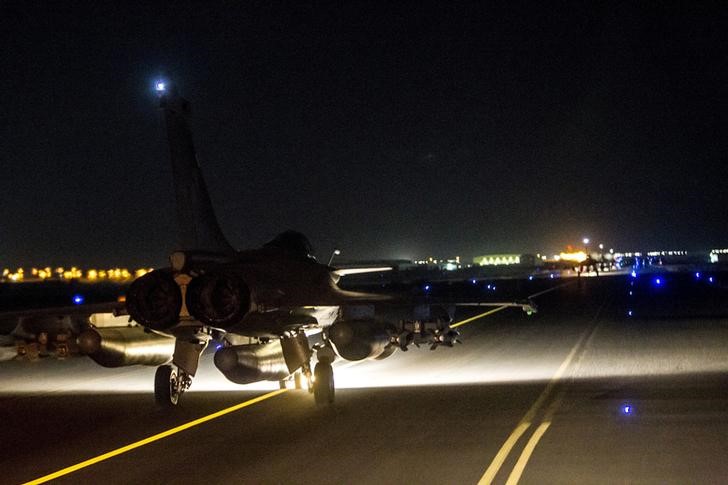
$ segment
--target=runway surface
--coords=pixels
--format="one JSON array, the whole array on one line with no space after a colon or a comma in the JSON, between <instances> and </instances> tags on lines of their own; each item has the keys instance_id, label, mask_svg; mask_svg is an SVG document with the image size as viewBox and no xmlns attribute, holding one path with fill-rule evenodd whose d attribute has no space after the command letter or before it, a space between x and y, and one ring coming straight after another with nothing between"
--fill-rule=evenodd
<instances>
[{"instance_id":1,"label":"runway surface","mask_svg":"<svg viewBox=\"0 0 728 485\"><path fill-rule=\"evenodd\" d=\"M540 313L531 317L510 308L460 327L464 344L452 349L413 349L384 360L352 365L338 363L336 404L317 408L308 392L290 390L58 477L57 483L479 483L724 483L728 477L728 319L728 299L718 274L712 282L701 276L668 274L656 285L653 276L588 278L539 297ZM9 362L0 365L0 406L2 429L0 444L0 483L22 483L47 475L277 389L277 384L240 389L219 376L207 356L191 390L172 413L155 408L151 392L153 369L102 369L88 360Z\"/></svg>"}]
</instances>

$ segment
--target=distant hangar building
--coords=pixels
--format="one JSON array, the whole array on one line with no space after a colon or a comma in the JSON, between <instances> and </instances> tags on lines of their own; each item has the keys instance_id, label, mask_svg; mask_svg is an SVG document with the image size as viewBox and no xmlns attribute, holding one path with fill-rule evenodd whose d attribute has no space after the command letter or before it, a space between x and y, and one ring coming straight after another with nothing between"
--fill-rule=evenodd
<instances>
[{"instance_id":1,"label":"distant hangar building","mask_svg":"<svg viewBox=\"0 0 728 485\"><path fill-rule=\"evenodd\" d=\"M504 266L513 265L532 266L536 264L536 258L534 255L526 254L488 254L484 255L473 257L473 264L481 266Z\"/></svg>"}]
</instances>

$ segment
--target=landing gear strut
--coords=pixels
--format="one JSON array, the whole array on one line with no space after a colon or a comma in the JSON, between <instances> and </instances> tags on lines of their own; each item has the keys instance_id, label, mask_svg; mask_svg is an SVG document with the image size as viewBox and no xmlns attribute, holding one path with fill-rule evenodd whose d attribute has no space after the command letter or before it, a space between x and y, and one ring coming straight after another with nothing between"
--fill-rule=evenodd
<instances>
[{"instance_id":1,"label":"landing gear strut","mask_svg":"<svg viewBox=\"0 0 728 485\"><path fill-rule=\"evenodd\" d=\"M193 338L176 338L172 364L163 365L157 368L154 387L155 400L159 406L170 408L177 404L182 394L191 386L192 380L198 368L200 356L206 347L210 339L209 334L204 334L198 331L194 334Z\"/></svg>"},{"instance_id":2,"label":"landing gear strut","mask_svg":"<svg viewBox=\"0 0 728 485\"><path fill-rule=\"evenodd\" d=\"M311 386L310 369L307 374L302 370L296 370L292 375L285 379L279 381L279 389L289 389L292 384L294 390L300 390L304 388L303 381L307 378L308 389L312 392Z\"/></svg>"},{"instance_id":3,"label":"landing gear strut","mask_svg":"<svg viewBox=\"0 0 728 485\"><path fill-rule=\"evenodd\" d=\"M335 396L335 390L333 369L331 365L336 356L330 344L321 346L317 348L317 363L314 369L314 373L313 391L316 404L321 405L333 404Z\"/></svg>"},{"instance_id":4,"label":"landing gear strut","mask_svg":"<svg viewBox=\"0 0 728 485\"><path fill-rule=\"evenodd\" d=\"M165 407L170 407L176 405L183 392L190 387L191 382L191 378L187 373L173 365L162 365L156 369L154 388L155 399L158 405Z\"/></svg>"}]
</instances>

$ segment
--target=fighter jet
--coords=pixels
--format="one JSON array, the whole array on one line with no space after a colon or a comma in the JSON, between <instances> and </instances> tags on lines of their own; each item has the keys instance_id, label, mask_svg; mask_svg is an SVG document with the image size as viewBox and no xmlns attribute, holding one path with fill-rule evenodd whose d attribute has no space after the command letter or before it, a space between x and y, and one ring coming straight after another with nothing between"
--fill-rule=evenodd
<instances>
[{"instance_id":1,"label":"fighter jet","mask_svg":"<svg viewBox=\"0 0 728 485\"><path fill-rule=\"evenodd\" d=\"M453 309L444 304L399 295L366 293L343 290L337 284L349 271L322 264L313 257L310 242L299 232L285 231L258 249L237 251L229 244L218 223L195 152L190 124L191 104L180 96L174 86L159 81L156 88L167 129L179 231L177 249L170 254L168 266L154 270L132 282L123 301L86 309L82 305L73 309L74 314L86 312L87 322L75 341L79 350L102 366L155 365L154 397L161 406L174 406L189 387L197 371L202 352L214 341L217 347L213 364L232 382L243 384L266 380L282 382L293 377L296 383L307 382L317 404L333 404L335 391L332 363L338 358L350 361L387 358L398 349L407 350L409 346L452 347L459 333L450 327ZM531 301L512 305L532 309ZM46 314L64 315L63 308ZM374 272L390 268L372 268Z\"/></svg>"}]
</instances>

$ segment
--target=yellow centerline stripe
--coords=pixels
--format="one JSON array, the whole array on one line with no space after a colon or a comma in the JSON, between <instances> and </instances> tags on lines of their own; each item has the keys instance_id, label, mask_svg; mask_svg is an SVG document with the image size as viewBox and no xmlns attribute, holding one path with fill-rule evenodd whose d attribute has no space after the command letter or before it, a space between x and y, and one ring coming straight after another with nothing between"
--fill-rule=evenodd
<instances>
[{"instance_id":1,"label":"yellow centerline stripe","mask_svg":"<svg viewBox=\"0 0 728 485\"><path fill-rule=\"evenodd\" d=\"M586 329L580 337L538 398L520 421L509 437L504 443L479 481L479 485L491 484L503 464L505 460L520 437L532 423L533 419L544 402L550 395L558 380L561 378L576 354L582 343L591 329Z\"/></svg>"},{"instance_id":2,"label":"yellow centerline stripe","mask_svg":"<svg viewBox=\"0 0 728 485\"><path fill-rule=\"evenodd\" d=\"M496 308L470 318L464 320L454 324L450 325L450 328L456 328L489 315L493 314L506 308L509 308L509 305L504 305Z\"/></svg>"},{"instance_id":3,"label":"yellow centerline stripe","mask_svg":"<svg viewBox=\"0 0 728 485\"><path fill-rule=\"evenodd\" d=\"M23 485L32 485L41 484L66 475L146 445L215 419L283 393L286 392L286 389L280 389L216 412L162 432L114 450L76 464L39 478L26 483Z\"/></svg>"},{"instance_id":4,"label":"yellow centerline stripe","mask_svg":"<svg viewBox=\"0 0 728 485\"><path fill-rule=\"evenodd\" d=\"M493 309L451 325L450 324L450 328L456 328L463 325L467 324L484 317L495 313L503 310L514 305L502 305L504 306L499 306ZM575 282L567 282L534 294L527 297L528 298L534 298L550 292L560 288L566 286L573 284Z\"/></svg>"}]
</instances>

